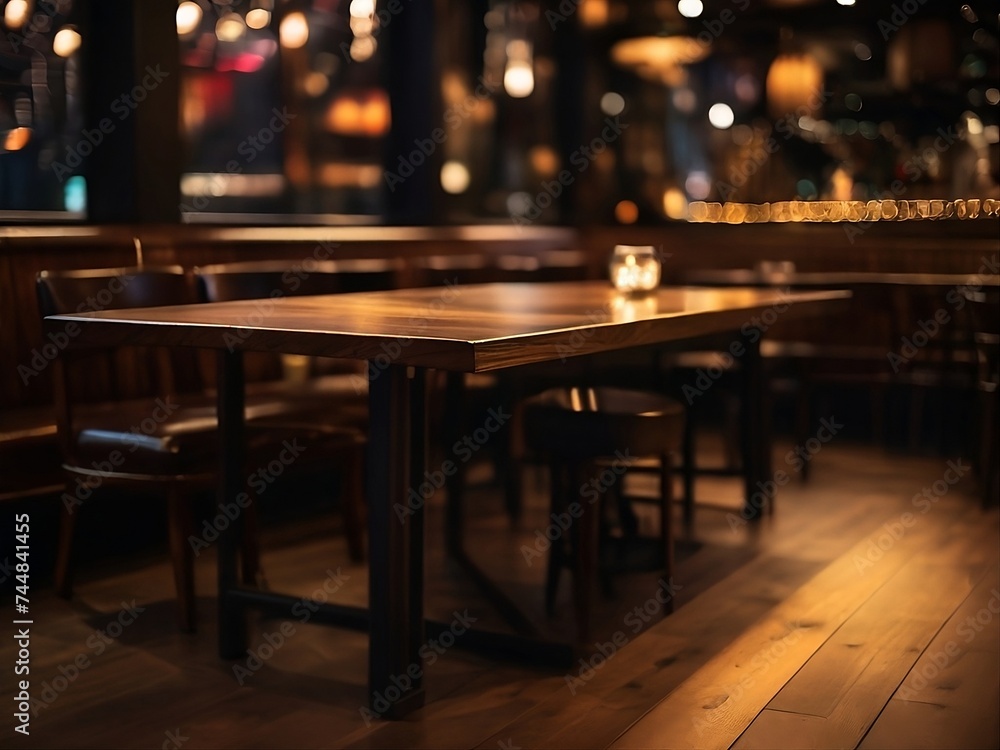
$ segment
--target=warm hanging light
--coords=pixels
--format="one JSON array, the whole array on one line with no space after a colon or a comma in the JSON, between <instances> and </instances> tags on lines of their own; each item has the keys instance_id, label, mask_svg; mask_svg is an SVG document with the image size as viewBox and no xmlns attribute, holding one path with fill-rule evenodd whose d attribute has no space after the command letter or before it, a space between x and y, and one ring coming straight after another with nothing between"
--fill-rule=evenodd
<instances>
[{"instance_id":1,"label":"warm hanging light","mask_svg":"<svg viewBox=\"0 0 1000 750\"><path fill-rule=\"evenodd\" d=\"M787 54L778 56L772 63L766 77L766 87L768 106L771 115L778 118L794 113L801 107L812 108L822 88L824 74L819 62L807 55L797 55Z\"/></svg>"},{"instance_id":2,"label":"warm hanging light","mask_svg":"<svg viewBox=\"0 0 1000 750\"><path fill-rule=\"evenodd\" d=\"M440 177L442 187L448 194L460 194L465 192L468 188L471 181L471 177L468 168L460 161L451 160L444 163L441 170Z\"/></svg>"},{"instance_id":3,"label":"warm hanging light","mask_svg":"<svg viewBox=\"0 0 1000 750\"><path fill-rule=\"evenodd\" d=\"M701 15L704 9L702 0L679 0L678 5L678 10L683 17L690 18L695 18Z\"/></svg>"},{"instance_id":4,"label":"warm hanging light","mask_svg":"<svg viewBox=\"0 0 1000 750\"><path fill-rule=\"evenodd\" d=\"M344 135L375 137L384 136L391 127L391 111L387 94L379 88L362 92L352 92L341 95L331 102L325 114L324 123L328 131Z\"/></svg>"},{"instance_id":5,"label":"warm hanging light","mask_svg":"<svg viewBox=\"0 0 1000 750\"><path fill-rule=\"evenodd\" d=\"M27 0L9 0L4 10L4 23L10 30L17 30L23 27L27 22L31 14L31 6Z\"/></svg>"},{"instance_id":6,"label":"warm hanging light","mask_svg":"<svg viewBox=\"0 0 1000 750\"><path fill-rule=\"evenodd\" d=\"M352 60L359 62L365 62L373 57L377 48L377 43L372 35L356 37L352 42L349 51Z\"/></svg>"},{"instance_id":7,"label":"warm hanging light","mask_svg":"<svg viewBox=\"0 0 1000 750\"><path fill-rule=\"evenodd\" d=\"M375 5L374 0L352 0L349 10L350 16L357 18L369 18L375 13Z\"/></svg>"},{"instance_id":8,"label":"warm hanging light","mask_svg":"<svg viewBox=\"0 0 1000 750\"><path fill-rule=\"evenodd\" d=\"M220 18L216 25L216 35L219 40L225 42L236 42L246 34L246 26L241 16L236 13L227 13Z\"/></svg>"},{"instance_id":9,"label":"warm hanging light","mask_svg":"<svg viewBox=\"0 0 1000 750\"><path fill-rule=\"evenodd\" d=\"M266 28L270 22L271 15L269 11L263 8L255 8L248 11L246 17L246 24L249 28L257 30Z\"/></svg>"},{"instance_id":10,"label":"warm hanging light","mask_svg":"<svg viewBox=\"0 0 1000 750\"><path fill-rule=\"evenodd\" d=\"M712 105L709 110L708 117L711 125L718 129L727 129L732 126L735 120L735 116L733 110L729 105L720 102Z\"/></svg>"},{"instance_id":11,"label":"warm hanging light","mask_svg":"<svg viewBox=\"0 0 1000 750\"><path fill-rule=\"evenodd\" d=\"M614 45L611 50L611 58L617 65L634 70L641 77L670 86L682 85L687 77L683 66L697 62L705 58L709 52L709 45L703 44L694 38L681 36L649 36L622 40Z\"/></svg>"},{"instance_id":12,"label":"warm hanging light","mask_svg":"<svg viewBox=\"0 0 1000 750\"><path fill-rule=\"evenodd\" d=\"M523 61L512 61L507 64L504 74L503 84L506 91L512 98L524 98L530 96L534 89L534 74L530 64Z\"/></svg>"},{"instance_id":13,"label":"warm hanging light","mask_svg":"<svg viewBox=\"0 0 1000 750\"><path fill-rule=\"evenodd\" d=\"M510 40L507 46L507 63L505 68L503 82L506 92L513 98L526 98L534 91L534 77L531 45L523 39Z\"/></svg>"},{"instance_id":14,"label":"warm hanging light","mask_svg":"<svg viewBox=\"0 0 1000 750\"><path fill-rule=\"evenodd\" d=\"M199 27L202 17L202 10L199 4L190 0L186 0L178 5L175 16L177 31L178 35L184 36L193 32Z\"/></svg>"},{"instance_id":15,"label":"warm hanging light","mask_svg":"<svg viewBox=\"0 0 1000 750\"><path fill-rule=\"evenodd\" d=\"M602 26L607 24L609 17L609 13L608 0L581 0L578 11L580 20L582 25L590 28Z\"/></svg>"},{"instance_id":16,"label":"warm hanging light","mask_svg":"<svg viewBox=\"0 0 1000 750\"><path fill-rule=\"evenodd\" d=\"M53 50L56 55L64 58L68 58L80 48L82 40L81 35L73 28L68 26L59 30L55 35L53 39Z\"/></svg>"},{"instance_id":17,"label":"warm hanging light","mask_svg":"<svg viewBox=\"0 0 1000 750\"><path fill-rule=\"evenodd\" d=\"M304 14L297 11L288 14L282 20L279 27L279 37L281 45L288 49L297 49L303 47L309 39L309 32L308 23Z\"/></svg>"}]
</instances>

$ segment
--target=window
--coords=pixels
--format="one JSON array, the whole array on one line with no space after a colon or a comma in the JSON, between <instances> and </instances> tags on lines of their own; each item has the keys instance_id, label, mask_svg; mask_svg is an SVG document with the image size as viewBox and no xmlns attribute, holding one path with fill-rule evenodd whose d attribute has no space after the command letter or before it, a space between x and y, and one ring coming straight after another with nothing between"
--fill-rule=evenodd
<instances>
[{"instance_id":1,"label":"window","mask_svg":"<svg viewBox=\"0 0 1000 750\"><path fill-rule=\"evenodd\" d=\"M271 0L234 0L228 3L186 0L178 5L177 23L182 69L180 112L185 167L181 178L181 217L183 221L262 221L268 216L293 217L295 222L372 221L382 213L382 142L391 125L388 94L379 84L381 22L372 0L354 0L350 3L282 3L277 9Z\"/></svg>"},{"instance_id":2,"label":"window","mask_svg":"<svg viewBox=\"0 0 1000 750\"><path fill-rule=\"evenodd\" d=\"M84 127L82 102L83 80L79 51L82 38L76 24L77 4L69 0L8 0L3 6L2 33L0 37L0 220L20 220L39 221L85 218L87 213L84 167L88 156L105 136L99 129L89 130Z\"/></svg>"}]
</instances>

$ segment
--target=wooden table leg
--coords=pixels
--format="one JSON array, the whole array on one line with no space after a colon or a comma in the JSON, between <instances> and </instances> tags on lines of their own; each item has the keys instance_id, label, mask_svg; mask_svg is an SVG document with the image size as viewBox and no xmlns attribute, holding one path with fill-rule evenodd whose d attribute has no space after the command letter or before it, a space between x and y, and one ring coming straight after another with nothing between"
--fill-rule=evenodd
<instances>
[{"instance_id":1,"label":"wooden table leg","mask_svg":"<svg viewBox=\"0 0 1000 750\"><path fill-rule=\"evenodd\" d=\"M242 352L220 351L218 357L218 390L217 403L220 443L220 481L219 502L224 506L234 505L240 507L236 499L238 494L245 491L245 462L244 369ZM218 644L220 657L227 659L237 658L245 654L247 647L247 636L245 610L241 602L228 595L238 587L238 554L243 526L242 514L238 514L235 520L220 532L217 546L218 560L218 593L219 621Z\"/></svg>"},{"instance_id":2,"label":"wooden table leg","mask_svg":"<svg viewBox=\"0 0 1000 750\"><path fill-rule=\"evenodd\" d=\"M397 719L424 704L423 675L419 649L425 638L422 600L423 502L410 502L409 491L414 475L410 468L423 462L411 454L414 428L423 429L422 401L412 399L413 384L405 366L391 365L370 382L370 415L368 467L370 570L369 605L370 619L369 672L369 707L376 715Z\"/></svg>"}]
</instances>

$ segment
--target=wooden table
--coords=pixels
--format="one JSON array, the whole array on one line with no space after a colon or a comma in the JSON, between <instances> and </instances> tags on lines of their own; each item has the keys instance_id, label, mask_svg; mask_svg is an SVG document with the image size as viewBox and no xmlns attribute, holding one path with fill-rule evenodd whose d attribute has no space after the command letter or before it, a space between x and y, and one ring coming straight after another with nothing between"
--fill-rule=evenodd
<instances>
[{"instance_id":1,"label":"wooden table","mask_svg":"<svg viewBox=\"0 0 1000 750\"><path fill-rule=\"evenodd\" d=\"M643 298L622 298L605 281L425 288L319 297L303 297L101 312L50 317L45 325L58 331L70 320L81 326L72 346L150 345L208 347L219 351L218 411L222 446L220 499L229 504L243 488L244 349L361 359L369 362L370 425L368 475L370 562L369 611L329 604L320 605L311 622L366 625L370 631L369 700L373 708L388 717L399 717L423 704L424 694L419 648L441 625L423 620L423 508L401 520L394 510L423 479L425 459L424 371L429 368L472 373L739 330L768 309L815 315L840 306L850 292L820 291L789 294L767 289L662 288ZM237 575L237 551L241 525L235 522L219 539L219 648L222 658L240 658L247 649L246 610L253 609L289 619L298 598L240 587ZM753 442L752 427L763 423L758 344L747 338L744 362L748 384L744 438ZM756 464L748 473L748 490L767 464L759 449ZM378 699L400 694L386 710Z\"/></svg>"}]
</instances>

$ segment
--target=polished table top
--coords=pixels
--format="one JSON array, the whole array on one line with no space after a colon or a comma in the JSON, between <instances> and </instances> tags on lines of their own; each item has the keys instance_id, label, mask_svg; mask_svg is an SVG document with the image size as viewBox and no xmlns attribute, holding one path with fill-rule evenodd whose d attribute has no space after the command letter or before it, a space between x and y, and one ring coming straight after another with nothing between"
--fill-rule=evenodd
<instances>
[{"instance_id":1,"label":"polished table top","mask_svg":"<svg viewBox=\"0 0 1000 750\"><path fill-rule=\"evenodd\" d=\"M62 329L68 321L84 323L85 335L73 338L73 344L94 345L152 344L271 351L364 359L388 357L396 364L475 372L693 337L740 327L764 311L804 303L815 313L818 306L837 306L852 295L846 291L787 292L779 289L662 287L646 296L632 297L619 294L605 281L582 282L446 286L326 296L269 299L62 315L48 318L47 326Z\"/></svg>"}]
</instances>

